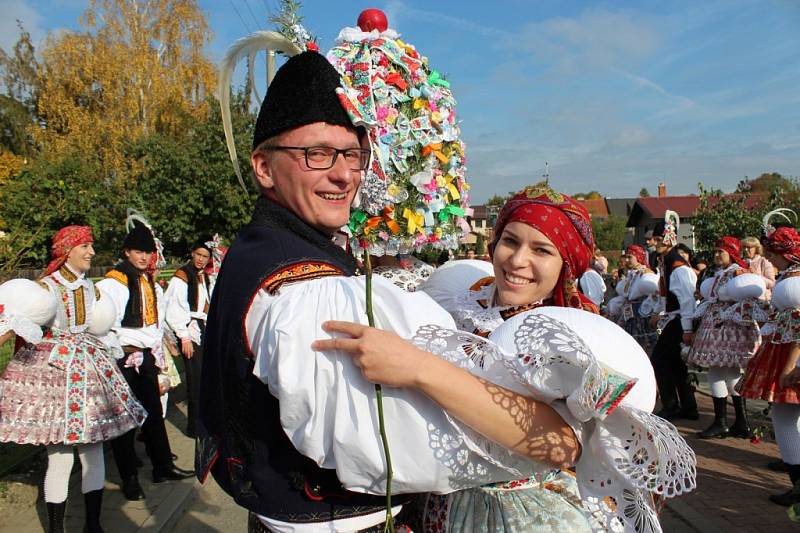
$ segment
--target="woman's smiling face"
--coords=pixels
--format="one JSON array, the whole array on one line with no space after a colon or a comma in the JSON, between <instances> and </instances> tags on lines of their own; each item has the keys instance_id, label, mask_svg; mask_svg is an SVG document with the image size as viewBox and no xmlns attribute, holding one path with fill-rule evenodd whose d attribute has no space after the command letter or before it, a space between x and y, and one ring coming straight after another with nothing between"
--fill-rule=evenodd
<instances>
[{"instance_id":1,"label":"woman's smiling face","mask_svg":"<svg viewBox=\"0 0 800 533\"><path fill-rule=\"evenodd\" d=\"M506 306L518 306L539 302L551 296L561 273L563 261L555 245L540 231L522 222L511 222L504 229L495 247L493 254L493 264L496 281L497 295L497 303Z\"/></svg>"}]
</instances>

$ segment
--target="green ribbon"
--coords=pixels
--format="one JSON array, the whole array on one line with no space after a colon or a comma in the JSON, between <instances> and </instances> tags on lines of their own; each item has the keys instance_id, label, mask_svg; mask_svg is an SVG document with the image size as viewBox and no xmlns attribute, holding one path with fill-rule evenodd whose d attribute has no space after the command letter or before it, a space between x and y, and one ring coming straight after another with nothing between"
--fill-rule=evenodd
<instances>
[{"instance_id":1,"label":"green ribbon","mask_svg":"<svg viewBox=\"0 0 800 533\"><path fill-rule=\"evenodd\" d=\"M432 70L428 78L429 84L434 85L439 85L448 88L450 87L450 82L442 78L440 74L437 70Z\"/></svg>"},{"instance_id":2,"label":"green ribbon","mask_svg":"<svg viewBox=\"0 0 800 533\"><path fill-rule=\"evenodd\" d=\"M355 210L351 215L350 219L348 223L348 227L352 234L356 234L357 230L367 221L368 215L363 211L359 210Z\"/></svg>"},{"instance_id":3,"label":"green ribbon","mask_svg":"<svg viewBox=\"0 0 800 533\"><path fill-rule=\"evenodd\" d=\"M459 206L455 204L451 204L446 206L438 212L438 217L441 222L446 222L449 216L464 216L465 210Z\"/></svg>"}]
</instances>

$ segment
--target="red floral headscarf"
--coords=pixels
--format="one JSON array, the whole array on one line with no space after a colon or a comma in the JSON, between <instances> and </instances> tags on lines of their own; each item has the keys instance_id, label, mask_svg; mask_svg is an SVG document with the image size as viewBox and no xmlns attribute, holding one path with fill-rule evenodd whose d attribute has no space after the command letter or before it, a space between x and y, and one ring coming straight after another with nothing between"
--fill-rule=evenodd
<instances>
[{"instance_id":1,"label":"red floral headscarf","mask_svg":"<svg viewBox=\"0 0 800 533\"><path fill-rule=\"evenodd\" d=\"M647 257L646 252L641 246L635 245L629 245L625 250L625 255L630 255L636 258L639 264L647 266Z\"/></svg>"},{"instance_id":2,"label":"red floral headscarf","mask_svg":"<svg viewBox=\"0 0 800 533\"><path fill-rule=\"evenodd\" d=\"M490 248L491 255L506 225L512 222L522 222L536 229L545 235L557 249L563 261L562 270L553 293L554 305L561 307L571 307L588 310L597 313L597 307L584 295L579 291L578 281L580 277L589 267L594 251L594 243L589 213L583 206L570 197L554 191L546 183L527 187L508 200L501 210L494 228L494 235Z\"/></svg>"},{"instance_id":3,"label":"red floral headscarf","mask_svg":"<svg viewBox=\"0 0 800 533\"><path fill-rule=\"evenodd\" d=\"M59 230L52 239L51 254L52 259L45 271L44 275L46 276L56 271L66 262L69 252L76 246L84 244L93 243L92 229L88 226L69 225Z\"/></svg>"},{"instance_id":4,"label":"red floral headscarf","mask_svg":"<svg viewBox=\"0 0 800 533\"><path fill-rule=\"evenodd\" d=\"M780 227L767 237L762 239L762 243L767 250L776 255L780 255L793 264L800 264L800 236L795 228L789 227Z\"/></svg>"},{"instance_id":5,"label":"red floral headscarf","mask_svg":"<svg viewBox=\"0 0 800 533\"><path fill-rule=\"evenodd\" d=\"M747 263L740 257L741 249L741 245L739 239L731 236L726 236L719 238L715 245L715 249L722 250L728 253L732 261L734 262L743 268L747 269L748 267Z\"/></svg>"}]
</instances>

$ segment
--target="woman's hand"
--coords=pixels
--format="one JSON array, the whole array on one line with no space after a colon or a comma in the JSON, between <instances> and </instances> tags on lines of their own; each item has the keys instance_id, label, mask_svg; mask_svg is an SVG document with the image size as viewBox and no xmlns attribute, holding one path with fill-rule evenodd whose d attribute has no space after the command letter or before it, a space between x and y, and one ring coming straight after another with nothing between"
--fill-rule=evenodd
<instances>
[{"instance_id":1,"label":"woman's hand","mask_svg":"<svg viewBox=\"0 0 800 533\"><path fill-rule=\"evenodd\" d=\"M193 356L193 346L192 342L190 338L182 338L181 341L181 349L183 354L186 359L191 359Z\"/></svg>"},{"instance_id":2,"label":"woman's hand","mask_svg":"<svg viewBox=\"0 0 800 533\"><path fill-rule=\"evenodd\" d=\"M348 336L329 339L317 340L311 346L314 351L340 351L350 354L354 363L359 367L367 380L393 387L416 387L419 383L419 377L426 364L437 357L417 348L394 333L350 322L340 321L328 321L322 324L325 331L332 334L342 334Z\"/></svg>"}]
</instances>

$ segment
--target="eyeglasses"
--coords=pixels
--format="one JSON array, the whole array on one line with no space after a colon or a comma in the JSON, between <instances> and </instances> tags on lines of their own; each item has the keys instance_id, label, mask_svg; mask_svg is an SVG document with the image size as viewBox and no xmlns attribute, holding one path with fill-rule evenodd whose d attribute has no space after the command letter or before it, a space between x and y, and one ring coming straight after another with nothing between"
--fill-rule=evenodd
<instances>
[{"instance_id":1,"label":"eyeglasses","mask_svg":"<svg viewBox=\"0 0 800 533\"><path fill-rule=\"evenodd\" d=\"M334 166L339 155L341 154L351 170L358 171L363 171L367 169L371 153L370 150L358 148L338 149L326 146L313 146L307 147L285 146L265 146L264 150L300 150L304 152L305 162L310 169L319 170L325 170Z\"/></svg>"}]
</instances>

